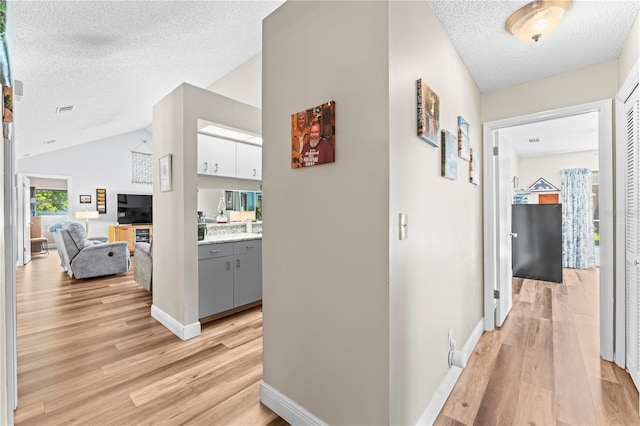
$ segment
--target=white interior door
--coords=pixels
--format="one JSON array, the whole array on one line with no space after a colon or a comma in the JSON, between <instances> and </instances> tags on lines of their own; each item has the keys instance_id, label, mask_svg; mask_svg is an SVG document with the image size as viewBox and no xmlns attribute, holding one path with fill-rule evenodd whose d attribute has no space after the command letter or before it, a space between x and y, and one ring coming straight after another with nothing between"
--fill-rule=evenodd
<instances>
[{"instance_id":1,"label":"white interior door","mask_svg":"<svg viewBox=\"0 0 640 426\"><path fill-rule=\"evenodd\" d=\"M23 176L22 184L23 200L23 264L27 264L31 259L31 223L30 200L30 180L28 176Z\"/></svg>"},{"instance_id":2,"label":"white interior door","mask_svg":"<svg viewBox=\"0 0 640 426\"><path fill-rule=\"evenodd\" d=\"M640 301L640 275L639 271L640 257L640 215L638 211L640 207L640 160L639 133L640 107L637 86L625 104L626 142L625 205L625 277L626 299L626 365L637 388L640 388L640 313L639 309Z\"/></svg>"},{"instance_id":3,"label":"white interior door","mask_svg":"<svg viewBox=\"0 0 640 426\"><path fill-rule=\"evenodd\" d=\"M500 138L499 131L494 132L494 146L498 146L498 154L495 158L496 180L496 209L499 213L496 236L498 267L496 285L499 295L496 305L496 326L502 326L512 306L512 238L516 235L512 234L511 208L512 204L511 174L511 159L509 146L504 142L504 138Z\"/></svg>"}]
</instances>

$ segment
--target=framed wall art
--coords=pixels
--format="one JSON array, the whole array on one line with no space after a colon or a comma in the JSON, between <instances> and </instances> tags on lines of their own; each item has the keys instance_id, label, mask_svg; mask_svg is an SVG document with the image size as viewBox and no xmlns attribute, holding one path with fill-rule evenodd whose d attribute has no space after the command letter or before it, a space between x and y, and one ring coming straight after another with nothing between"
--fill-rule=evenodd
<instances>
[{"instance_id":1,"label":"framed wall art","mask_svg":"<svg viewBox=\"0 0 640 426\"><path fill-rule=\"evenodd\" d=\"M471 157L470 156L470 146L469 129L469 125L463 117L458 116L458 153L459 157L465 160L469 161Z\"/></svg>"},{"instance_id":2,"label":"framed wall art","mask_svg":"<svg viewBox=\"0 0 640 426\"><path fill-rule=\"evenodd\" d=\"M442 169L441 173L443 177L454 180L457 179L457 163L458 159L457 150L457 138L451 133L446 130L441 130L442 140L441 152L442 158Z\"/></svg>"},{"instance_id":3,"label":"framed wall art","mask_svg":"<svg viewBox=\"0 0 640 426\"><path fill-rule=\"evenodd\" d=\"M291 115L291 168L297 168L308 167L326 163L331 163L335 162L335 150L336 146L335 127L335 101L328 102Z\"/></svg>"},{"instance_id":4,"label":"framed wall art","mask_svg":"<svg viewBox=\"0 0 640 426\"><path fill-rule=\"evenodd\" d=\"M479 177L478 156L474 155L472 147L470 149L469 174L469 180L471 184L478 185L479 183Z\"/></svg>"},{"instance_id":5,"label":"framed wall art","mask_svg":"<svg viewBox=\"0 0 640 426\"><path fill-rule=\"evenodd\" d=\"M97 210L99 214L106 214L107 212L106 191L106 189L96 189L96 204Z\"/></svg>"},{"instance_id":6,"label":"framed wall art","mask_svg":"<svg viewBox=\"0 0 640 426\"><path fill-rule=\"evenodd\" d=\"M82 204L89 204L92 202L91 197L91 195L80 195L79 198L79 202Z\"/></svg>"},{"instance_id":7,"label":"framed wall art","mask_svg":"<svg viewBox=\"0 0 640 426\"><path fill-rule=\"evenodd\" d=\"M161 192L166 192L172 190L172 154L167 154L159 159L159 168L160 184L160 188Z\"/></svg>"},{"instance_id":8,"label":"framed wall art","mask_svg":"<svg viewBox=\"0 0 640 426\"><path fill-rule=\"evenodd\" d=\"M421 79L416 80L417 98L417 136L434 146L439 146L439 106L440 104L438 95Z\"/></svg>"}]
</instances>

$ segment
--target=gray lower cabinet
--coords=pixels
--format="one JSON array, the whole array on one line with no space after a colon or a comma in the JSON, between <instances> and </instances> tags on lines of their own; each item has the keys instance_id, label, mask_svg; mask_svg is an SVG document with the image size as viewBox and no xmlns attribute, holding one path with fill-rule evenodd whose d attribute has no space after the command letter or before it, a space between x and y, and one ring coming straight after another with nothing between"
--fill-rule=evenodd
<instances>
[{"instance_id":1,"label":"gray lower cabinet","mask_svg":"<svg viewBox=\"0 0 640 426\"><path fill-rule=\"evenodd\" d=\"M198 265L199 289L199 317L202 318L257 301L262 300L262 271L261 240L248 240L243 242L203 245L199 245L199 261Z\"/></svg>"}]
</instances>

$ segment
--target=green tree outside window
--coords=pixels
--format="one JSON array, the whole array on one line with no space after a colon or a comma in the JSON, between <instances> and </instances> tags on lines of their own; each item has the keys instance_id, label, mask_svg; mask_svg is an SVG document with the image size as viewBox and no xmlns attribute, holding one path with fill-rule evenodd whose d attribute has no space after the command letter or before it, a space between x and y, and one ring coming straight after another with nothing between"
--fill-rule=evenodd
<instances>
[{"instance_id":1,"label":"green tree outside window","mask_svg":"<svg viewBox=\"0 0 640 426\"><path fill-rule=\"evenodd\" d=\"M35 193L37 200L36 213L37 215L50 214L65 214L68 210L68 199L66 190L51 190L37 189Z\"/></svg>"}]
</instances>

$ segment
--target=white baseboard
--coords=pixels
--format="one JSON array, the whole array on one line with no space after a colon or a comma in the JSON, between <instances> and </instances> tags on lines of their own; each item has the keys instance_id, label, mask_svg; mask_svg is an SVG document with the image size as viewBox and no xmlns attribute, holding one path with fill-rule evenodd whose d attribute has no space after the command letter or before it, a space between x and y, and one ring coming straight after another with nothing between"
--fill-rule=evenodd
<instances>
[{"instance_id":1,"label":"white baseboard","mask_svg":"<svg viewBox=\"0 0 640 426\"><path fill-rule=\"evenodd\" d=\"M323 426L327 424L319 419L299 405L263 381L260 383L260 402L269 408L281 417L291 425L312 425Z\"/></svg>"},{"instance_id":2,"label":"white baseboard","mask_svg":"<svg viewBox=\"0 0 640 426\"><path fill-rule=\"evenodd\" d=\"M450 367L449 371L442 382L417 423L419 425L432 425L435 421L463 370L457 367ZM484 331L484 318L482 318L475 327L471 335L465 343L463 350L467 357L469 358Z\"/></svg>"},{"instance_id":3,"label":"white baseboard","mask_svg":"<svg viewBox=\"0 0 640 426\"><path fill-rule=\"evenodd\" d=\"M159 322L182 340L187 340L199 336L201 333L201 325L199 321L191 324L185 325L182 324L176 320L171 316L159 308L155 305L151 305L151 316Z\"/></svg>"}]
</instances>

